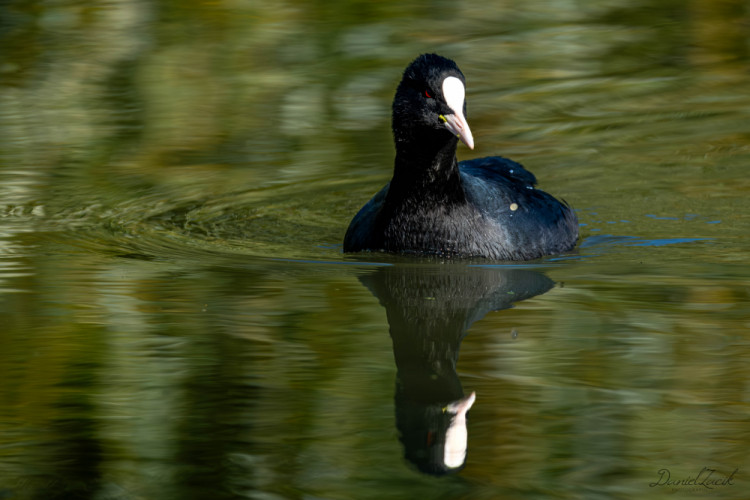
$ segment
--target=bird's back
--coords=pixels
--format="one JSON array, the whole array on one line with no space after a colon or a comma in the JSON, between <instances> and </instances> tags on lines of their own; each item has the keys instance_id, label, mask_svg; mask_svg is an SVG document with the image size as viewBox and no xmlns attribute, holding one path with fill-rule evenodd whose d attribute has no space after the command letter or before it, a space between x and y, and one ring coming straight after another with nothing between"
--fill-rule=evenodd
<instances>
[{"instance_id":1,"label":"bird's back","mask_svg":"<svg viewBox=\"0 0 750 500\"><path fill-rule=\"evenodd\" d=\"M570 207L547 193L535 188L536 180L535 176L518 163L502 157L495 156L470 160L459 163L461 179L468 203L476 208L486 221L487 238L493 241L494 253L493 258L524 260L566 251L573 248L578 237L578 223L576 215Z\"/></svg>"}]
</instances>

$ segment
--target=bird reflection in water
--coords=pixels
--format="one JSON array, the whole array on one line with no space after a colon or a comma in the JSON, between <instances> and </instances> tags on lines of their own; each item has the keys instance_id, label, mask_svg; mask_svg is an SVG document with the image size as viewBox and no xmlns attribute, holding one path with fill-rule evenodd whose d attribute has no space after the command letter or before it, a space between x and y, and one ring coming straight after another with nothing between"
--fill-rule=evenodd
<instances>
[{"instance_id":1,"label":"bird reflection in water","mask_svg":"<svg viewBox=\"0 0 750 500\"><path fill-rule=\"evenodd\" d=\"M396 423L404 449L405 458L423 472L432 475L442 475L457 472L466 465L467 437L466 415L476 399L474 392L465 397L456 369L460 344L470 326L489 312L509 308L513 303L548 291L554 284L552 280L535 271L501 267L477 266L456 263L447 265L416 264L387 266L360 277L361 282L375 295L386 310L397 369L397 380L395 393Z\"/></svg>"}]
</instances>

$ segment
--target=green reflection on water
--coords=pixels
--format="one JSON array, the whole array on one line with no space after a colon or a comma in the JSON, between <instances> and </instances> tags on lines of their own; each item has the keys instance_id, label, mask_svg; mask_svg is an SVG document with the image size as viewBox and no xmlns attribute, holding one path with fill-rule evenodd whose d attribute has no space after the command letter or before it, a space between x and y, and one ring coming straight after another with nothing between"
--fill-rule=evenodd
<instances>
[{"instance_id":1,"label":"green reflection on water","mask_svg":"<svg viewBox=\"0 0 750 500\"><path fill-rule=\"evenodd\" d=\"M709 466L726 475L739 466L736 484L710 493L721 498L742 498L747 490L748 405L748 192L748 10L744 2L433 2L429 8L417 3L328 2L112 2L5 2L0 45L0 498L187 498L260 497L383 498L614 497L663 498L668 490L649 487L662 467L683 479ZM359 281L373 259L408 268L413 262L381 256L342 257L339 244L351 215L389 178L392 162L389 113L391 96L405 63L426 50L456 58L468 79L468 115L478 148L470 155L503 154L525 163L546 189L578 208L584 242L569 260L546 260L539 269L559 284L552 291L476 322L464 340L457 367L464 388L479 395L469 419L469 463L460 475L434 482L405 464L394 421L394 360L385 312Z\"/></svg>"}]
</instances>

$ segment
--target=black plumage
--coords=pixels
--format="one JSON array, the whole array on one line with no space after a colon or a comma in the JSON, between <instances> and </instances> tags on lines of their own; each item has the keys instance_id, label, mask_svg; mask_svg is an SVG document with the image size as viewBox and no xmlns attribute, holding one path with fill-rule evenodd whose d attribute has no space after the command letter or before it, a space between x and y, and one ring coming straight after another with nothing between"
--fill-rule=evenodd
<instances>
[{"instance_id":1,"label":"black plumage","mask_svg":"<svg viewBox=\"0 0 750 500\"><path fill-rule=\"evenodd\" d=\"M536 188L535 176L518 163L499 156L474 159L458 163L455 154L459 138L473 149L473 138L465 119L464 76L453 61L434 54L426 54L419 57L408 66L397 89L393 104L393 129L396 153L393 179L361 209L351 222L344 239L344 252L375 251L465 257L483 257L500 260L527 260L567 251L574 247L578 237L578 223L575 213L567 204Z\"/></svg>"}]
</instances>

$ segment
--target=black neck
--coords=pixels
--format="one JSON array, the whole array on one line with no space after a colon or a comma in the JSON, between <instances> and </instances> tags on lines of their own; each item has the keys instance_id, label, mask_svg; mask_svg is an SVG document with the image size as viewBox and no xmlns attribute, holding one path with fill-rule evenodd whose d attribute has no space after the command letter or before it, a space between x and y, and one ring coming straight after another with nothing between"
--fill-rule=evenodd
<instances>
[{"instance_id":1,"label":"black neck","mask_svg":"<svg viewBox=\"0 0 750 500\"><path fill-rule=\"evenodd\" d=\"M420 204L444 204L461 203L465 201L465 196L460 178L456 156L457 138L451 137L446 141L444 137L433 137L405 142L396 142L397 149L394 168L394 174L389 187L388 199Z\"/></svg>"}]
</instances>

